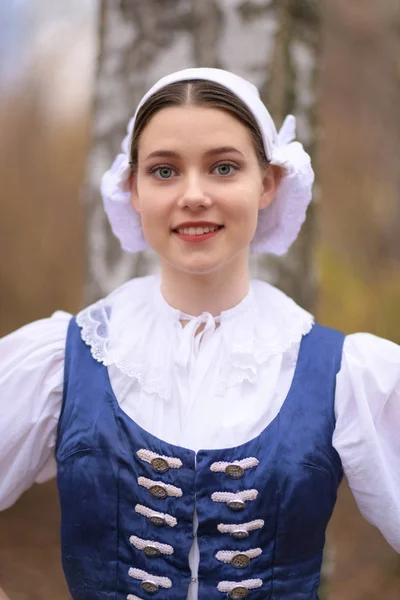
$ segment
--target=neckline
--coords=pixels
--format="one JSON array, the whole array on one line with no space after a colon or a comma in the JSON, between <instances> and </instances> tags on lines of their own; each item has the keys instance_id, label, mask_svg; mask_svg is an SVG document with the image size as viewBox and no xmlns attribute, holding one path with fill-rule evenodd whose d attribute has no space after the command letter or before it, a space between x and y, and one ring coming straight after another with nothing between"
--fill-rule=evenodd
<instances>
[{"instance_id":1,"label":"neckline","mask_svg":"<svg viewBox=\"0 0 400 600\"><path fill-rule=\"evenodd\" d=\"M170 305L164 297L161 290L161 277L158 275L154 275L154 285L152 297L153 306L156 312L171 318L176 322L183 320L189 321L198 319L210 315L213 319L215 323L222 323L233 319L237 316L242 314L249 310L254 300L254 289L253 280L250 280L249 289L245 296L235 305L230 308L223 311L218 315L214 316L205 311L198 315L192 315L184 312Z\"/></svg>"},{"instance_id":2,"label":"neckline","mask_svg":"<svg viewBox=\"0 0 400 600\"><path fill-rule=\"evenodd\" d=\"M129 427L139 430L143 436L153 442L155 446L166 446L172 450L172 454L179 452L193 457L207 453L219 453L223 454L235 451L243 451L248 446L253 444L255 440L263 438L272 427L275 426L279 419L286 410L297 387L297 382L300 377L301 368L303 365L304 346L309 335L315 331L316 324L314 323L308 333L302 336L301 340L295 369L289 390L278 413L258 435L243 443L235 446L220 448L202 448L196 451L189 448L171 443L153 434L141 426L124 411L120 405L113 390L108 370L106 366L102 364L100 365L105 373L105 377L106 383L109 389L115 414L126 421Z\"/></svg>"},{"instance_id":3,"label":"neckline","mask_svg":"<svg viewBox=\"0 0 400 600\"><path fill-rule=\"evenodd\" d=\"M143 390L156 395L165 400L170 399L172 391L172 372L175 353L180 344L188 343L188 337L197 322L207 323L210 331L214 323L214 333L218 335L223 361L219 367L216 395L225 394L228 389L246 380L253 384L257 381L259 367L274 355L281 355L294 344L299 344L303 336L310 331L314 318L278 289L265 282L255 279L251 281L252 289L242 302L222 314L224 323L219 327L211 315L197 317L195 321L187 321L187 332L179 320L180 313L162 301L162 306L157 310L153 302L157 289L157 274L142 278L133 279L107 297L82 310L75 318L81 330L81 338L91 349L92 357L107 366L114 365L125 376L136 379ZM189 342L192 349L193 338Z\"/></svg>"}]
</instances>

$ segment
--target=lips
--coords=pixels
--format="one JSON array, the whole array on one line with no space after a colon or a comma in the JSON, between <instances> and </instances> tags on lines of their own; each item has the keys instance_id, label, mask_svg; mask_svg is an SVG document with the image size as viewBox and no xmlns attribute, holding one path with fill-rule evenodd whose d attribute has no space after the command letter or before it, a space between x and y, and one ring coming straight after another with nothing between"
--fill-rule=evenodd
<instances>
[{"instance_id":1,"label":"lips","mask_svg":"<svg viewBox=\"0 0 400 600\"><path fill-rule=\"evenodd\" d=\"M182 235L202 235L216 231L222 227L220 226L207 226L205 227L198 226L194 227L182 228L181 227L176 230L176 232Z\"/></svg>"},{"instance_id":2,"label":"lips","mask_svg":"<svg viewBox=\"0 0 400 600\"><path fill-rule=\"evenodd\" d=\"M172 230L175 235L181 240L187 242L202 242L216 236L223 228L223 226L215 223L207 222L185 222L187 223L182 223Z\"/></svg>"},{"instance_id":3,"label":"lips","mask_svg":"<svg viewBox=\"0 0 400 600\"><path fill-rule=\"evenodd\" d=\"M178 233L181 235L189 235L193 236L198 235L203 235L214 232L222 228L223 226L216 223L208 222L185 222L180 224L175 228L173 230L174 233Z\"/></svg>"}]
</instances>

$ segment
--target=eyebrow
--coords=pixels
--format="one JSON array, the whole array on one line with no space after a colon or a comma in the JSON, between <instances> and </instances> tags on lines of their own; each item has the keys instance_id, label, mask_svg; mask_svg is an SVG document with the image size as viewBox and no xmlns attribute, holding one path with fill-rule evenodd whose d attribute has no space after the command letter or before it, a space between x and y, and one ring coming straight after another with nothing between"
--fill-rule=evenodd
<instances>
[{"instance_id":1,"label":"eyebrow","mask_svg":"<svg viewBox=\"0 0 400 600\"><path fill-rule=\"evenodd\" d=\"M244 154L236 148L232 146L220 146L222 147L211 148L205 152L205 156L213 156L224 153L233 153L238 154L244 157ZM146 160L153 158L180 158L180 154L176 152L168 150L158 150L149 154L146 158Z\"/></svg>"}]
</instances>

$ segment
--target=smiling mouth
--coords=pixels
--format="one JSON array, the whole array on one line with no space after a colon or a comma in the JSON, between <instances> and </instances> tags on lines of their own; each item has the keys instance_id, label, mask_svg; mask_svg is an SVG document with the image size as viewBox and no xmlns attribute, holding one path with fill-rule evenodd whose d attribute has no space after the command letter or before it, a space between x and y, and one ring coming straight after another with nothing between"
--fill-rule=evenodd
<instances>
[{"instance_id":1,"label":"smiling mouth","mask_svg":"<svg viewBox=\"0 0 400 600\"><path fill-rule=\"evenodd\" d=\"M200 226L182 227L171 230L175 233L180 235L191 236L202 236L206 234L213 233L223 228L223 225L211 225L207 226Z\"/></svg>"},{"instance_id":2,"label":"smiling mouth","mask_svg":"<svg viewBox=\"0 0 400 600\"><path fill-rule=\"evenodd\" d=\"M172 230L173 234L181 241L185 243L193 244L205 242L219 235L220 231L224 229L224 226L220 225L206 225L200 226L181 227Z\"/></svg>"}]
</instances>

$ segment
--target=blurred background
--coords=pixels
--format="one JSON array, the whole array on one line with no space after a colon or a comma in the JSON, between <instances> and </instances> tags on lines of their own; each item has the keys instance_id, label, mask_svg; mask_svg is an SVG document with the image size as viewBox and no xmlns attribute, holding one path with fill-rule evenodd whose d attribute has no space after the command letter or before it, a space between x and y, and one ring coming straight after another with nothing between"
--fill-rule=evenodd
<instances>
[{"instance_id":1,"label":"blurred background","mask_svg":"<svg viewBox=\"0 0 400 600\"><path fill-rule=\"evenodd\" d=\"M98 46L99 8L96 0L1 0L0 15L0 336L28 322L46 316L60 308L74 313L84 302L87 245L83 187L91 141L91 126ZM347 332L369 331L400 344L400 0L333 0L324 4L320 26L321 50L317 91L317 232L313 253L317 269L317 320ZM58 505L54 482L32 488L14 507L0 514L0 585L10 594L11 600L68 599L60 565L58 531L59 522ZM377 531L361 518L345 483L330 527L334 569L328 595L329 600L400 599L400 559Z\"/></svg>"}]
</instances>

